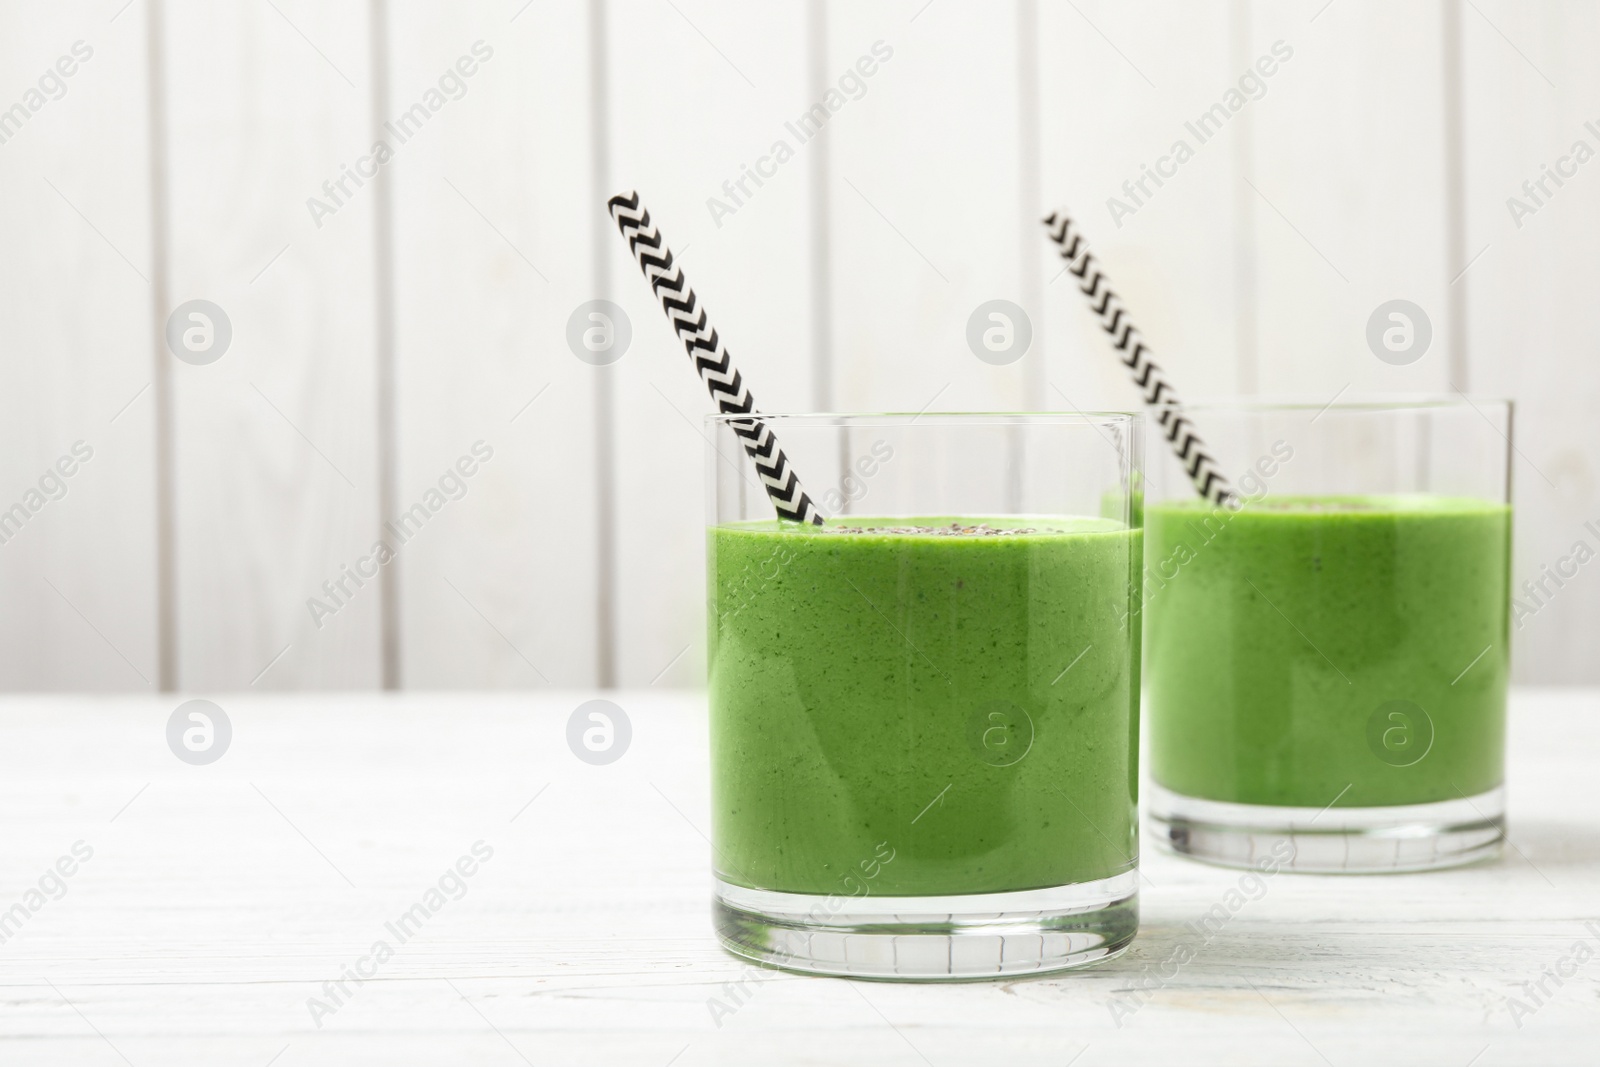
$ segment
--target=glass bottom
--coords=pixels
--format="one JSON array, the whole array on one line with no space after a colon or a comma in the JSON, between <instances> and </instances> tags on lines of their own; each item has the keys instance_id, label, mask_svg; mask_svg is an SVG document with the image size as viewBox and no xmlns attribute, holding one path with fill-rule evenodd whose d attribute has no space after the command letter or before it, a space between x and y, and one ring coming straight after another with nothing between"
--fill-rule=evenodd
<instances>
[{"instance_id":1,"label":"glass bottom","mask_svg":"<svg viewBox=\"0 0 1600 1067\"><path fill-rule=\"evenodd\" d=\"M1469 798L1404 806L1311 809L1218 802L1175 794L1153 783L1148 788L1151 827L1165 846L1177 853L1222 866L1251 868L1270 858L1279 858L1281 869L1307 873L1371 873L1421 871L1458 866L1499 855L1505 836L1505 800L1503 786Z\"/></svg>"},{"instance_id":2,"label":"glass bottom","mask_svg":"<svg viewBox=\"0 0 1600 1067\"><path fill-rule=\"evenodd\" d=\"M877 896L843 897L761 891L717 881L713 909L718 938L727 950L762 964L794 972L868 979L954 981L1042 974L1095 963L1118 955L1132 942L1138 923L1136 870L1097 881L1026 891L946 896L887 897Z\"/></svg>"}]
</instances>

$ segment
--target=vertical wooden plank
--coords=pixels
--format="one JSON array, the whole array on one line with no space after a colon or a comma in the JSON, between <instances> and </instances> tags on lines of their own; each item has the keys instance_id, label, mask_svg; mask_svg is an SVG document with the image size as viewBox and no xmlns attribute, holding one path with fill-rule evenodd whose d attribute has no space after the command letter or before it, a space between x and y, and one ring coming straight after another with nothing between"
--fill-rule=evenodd
<instances>
[{"instance_id":1,"label":"vertical wooden plank","mask_svg":"<svg viewBox=\"0 0 1600 1067\"><path fill-rule=\"evenodd\" d=\"M1015 199L1011 207L1018 228L1017 257L1019 304L1039 321L1029 324L1034 328L1035 358L1023 361L1023 409L1037 410L1049 408L1047 314L1044 303L1044 287L1048 266L1040 266L1040 219L1048 199L1041 186L1044 179L1041 111L1043 104L1040 81L1040 13L1038 0L1015 0L1015 55L1017 166Z\"/></svg>"},{"instance_id":2,"label":"vertical wooden plank","mask_svg":"<svg viewBox=\"0 0 1600 1067\"><path fill-rule=\"evenodd\" d=\"M595 600L596 682L604 688L614 688L617 682L618 552L617 516L618 484L615 371L603 370L594 375L590 435L594 451L593 509L596 526L596 567ZM614 313L611 259L599 252L613 237L610 218L612 117L609 6L605 0L588 0L588 36L590 132L590 200L609 204L605 217L593 212L592 289L607 303L593 305ZM625 354L611 322L612 333L596 340L615 349L616 359ZM616 363L609 350L604 357L589 361L608 368ZM598 317L589 313L590 324L607 322L604 312ZM615 317L626 322L625 312ZM631 323L627 335L631 343Z\"/></svg>"},{"instance_id":3,"label":"vertical wooden plank","mask_svg":"<svg viewBox=\"0 0 1600 1067\"><path fill-rule=\"evenodd\" d=\"M1238 179L1248 185L1257 252L1256 291L1260 387L1264 392L1330 399L1338 393L1446 391L1451 346L1448 287L1463 264L1444 261L1449 244L1446 180L1443 26L1438 5L1353 4L1253 5L1246 54L1233 57L1238 72L1266 57L1278 66L1264 98L1245 105L1255 123L1252 149ZM1398 298L1421 306L1432 326L1431 346L1417 361L1399 367L1380 360L1366 344L1367 322L1379 305Z\"/></svg>"},{"instance_id":4,"label":"vertical wooden plank","mask_svg":"<svg viewBox=\"0 0 1600 1067\"><path fill-rule=\"evenodd\" d=\"M444 103L397 150L384 175L394 183L400 438L399 509L409 509L432 491L464 455L476 472L460 481L465 488L403 546L400 563L404 686L434 688L587 686L595 684L596 541L591 413L595 376L611 369L582 363L566 344L567 321L579 304L592 298L592 238L596 213L589 172L587 4L563 0L519 11L520 5L397 3L391 8L391 111L398 117L437 90ZM478 441L494 453L486 462L470 453Z\"/></svg>"},{"instance_id":5,"label":"vertical wooden plank","mask_svg":"<svg viewBox=\"0 0 1600 1067\"><path fill-rule=\"evenodd\" d=\"M807 256L810 267L809 278L811 380L811 411L832 412L840 410L835 399L835 360L832 319L833 312L831 279L834 266L831 230L834 203L830 194L831 171L830 138L816 136L807 142L803 161L808 189L808 213ZM830 78L828 39L829 0L806 0L806 99L821 97Z\"/></svg>"},{"instance_id":6,"label":"vertical wooden plank","mask_svg":"<svg viewBox=\"0 0 1600 1067\"><path fill-rule=\"evenodd\" d=\"M149 690L157 681L154 476L149 303L150 243L143 9L117 10L117 5L47 5L8 3L0 8L0 68L8 72L0 114L0 189L8 206L0 215L0 350L0 441L0 689Z\"/></svg>"},{"instance_id":7,"label":"vertical wooden plank","mask_svg":"<svg viewBox=\"0 0 1600 1067\"><path fill-rule=\"evenodd\" d=\"M1013 410L1028 405L1028 359L1038 360L1038 348L1013 363L997 366L980 360L967 346L967 322L982 303L999 298L1021 305L1034 291L1024 275L1041 260L1021 251L1042 238L1025 228L1017 206L1022 159L1017 5L993 5L982 9L917 1L882 7L829 3L827 80L808 120L830 144L834 395L841 410ZM1038 333L1043 331L1037 308L1024 308Z\"/></svg>"},{"instance_id":8,"label":"vertical wooden plank","mask_svg":"<svg viewBox=\"0 0 1600 1067\"><path fill-rule=\"evenodd\" d=\"M259 5L220 5L191 0L169 0L166 13L172 301L204 299L220 307L231 323L232 343L219 360L203 365L175 362L173 372L180 685L186 688L365 687L378 682L378 596L375 582L359 587L345 573L373 544L376 526L372 193L347 176L372 144L369 126L367 8L356 0L325 4L281 0ZM332 612L313 621L308 602L314 598Z\"/></svg>"},{"instance_id":9,"label":"vertical wooden plank","mask_svg":"<svg viewBox=\"0 0 1600 1067\"><path fill-rule=\"evenodd\" d=\"M1250 254L1236 243L1237 214L1233 211L1237 142L1247 135L1248 114L1233 120L1238 124L1203 143L1184 126L1234 80L1229 5L1223 0L1178 6L1095 3L1042 7L1040 21L1043 196L1051 207L1065 206L1080 226L1157 358L1185 399L1224 393L1249 385L1239 357L1248 320L1241 324L1235 276ZM1040 236L1040 254L1046 257L1047 404L1053 409L1137 408L1142 400L1074 282ZM1153 443L1148 462L1162 460Z\"/></svg>"},{"instance_id":10,"label":"vertical wooden plank","mask_svg":"<svg viewBox=\"0 0 1600 1067\"><path fill-rule=\"evenodd\" d=\"M773 412L803 410L813 396L807 151L786 125L807 108L807 10L798 4L772 9L677 0L673 4L612 6L609 15L612 185L638 188L745 376L760 407ZM608 256L614 296L633 320L633 347L611 370L616 388L618 545L617 679L622 686L701 684L704 677L703 415L713 409L703 387L621 240L614 238L599 254Z\"/></svg>"},{"instance_id":11,"label":"vertical wooden plank","mask_svg":"<svg viewBox=\"0 0 1600 1067\"><path fill-rule=\"evenodd\" d=\"M1461 12L1465 96L1466 248L1477 259L1465 276L1470 387L1477 395L1514 397L1517 401L1513 479L1516 514L1514 558L1514 677L1528 683L1593 684L1600 676L1593 650L1600 625L1600 573L1578 557L1600 551L1600 472L1597 468L1593 411L1600 402L1600 371L1591 355L1600 326L1600 263L1594 254L1600 237L1600 75L1588 46L1600 36L1600 12L1586 4L1521 5L1478 1Z\"/></svg>"}]
</instances>

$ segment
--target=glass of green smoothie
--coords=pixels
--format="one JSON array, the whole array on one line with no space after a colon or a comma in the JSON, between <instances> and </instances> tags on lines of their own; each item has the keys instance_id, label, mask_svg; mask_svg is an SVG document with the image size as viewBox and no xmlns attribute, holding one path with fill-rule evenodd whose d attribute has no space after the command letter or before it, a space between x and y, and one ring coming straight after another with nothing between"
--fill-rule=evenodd
<instances>
[{"instance_id":1,"label":"glass of green smoothie","mask_svg":"<svg viewBox=\"0 0 1600 1067\"><path fill-rule=\"evenodd\" d=\"M723 944L736 954L793 971L860 977L942 980L1039 974L1107 959L1125 949L1137 929L1137 743L1142 415L1120 412L1066 414L762 415L826 519L820 526L777 520L726 416L708 418L708 646L715 923Z\"/></svg>"},{"instance_id":2,"label":"glass of green smoothie","mask_svg":"<svg viewBox=\"0 0 1600 1067\"><path fill-rule=\"evenodd\" d=\"M1509 653L1511 407L1508 403L1453 398L1377 402L1191 404L1187 412L1233 480L1233 504L1221 508L1195 498L1181 470L1152 470L1143 592L1150 814L1159 836L1175 850L1207 861L1244 866L1285 846L1294 852L1286 869L1323 872L1406 871L1457 865L1498 854L1504 837L1503 761Z\"/></svg>"}]
</instances>

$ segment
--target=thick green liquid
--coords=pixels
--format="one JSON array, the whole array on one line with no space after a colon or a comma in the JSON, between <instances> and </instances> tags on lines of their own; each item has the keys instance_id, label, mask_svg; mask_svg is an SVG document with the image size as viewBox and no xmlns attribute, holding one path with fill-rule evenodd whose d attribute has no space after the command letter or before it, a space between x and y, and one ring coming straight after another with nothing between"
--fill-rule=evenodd
<instances>
[{"instance_id":1,"label":"thick green liquid","mask_svg":"<svg viewBox=\"0 0 1600 1067\"><path fill-rule=\"evenodd\" d=\"M709 671L714 849L719 878L750 888L813 894L929 895L1020 890L1090 881L1126 871L1136 864L1137 614L1141 533L1104 518L961 521L1036 532L954 536L884 532L839 532L771 522L721 526L708 531ZM947 518L846 520L854 526L948 526Z\"/></svg>"},{"instance_id":2,"label":"thick green liquid","mask_svg":"<svg viewBox=\"0 0 1600 1067\"><path fill-rule=\"evenodd\" d=\"M1504 717L1509 665L1509 507L1465 498L1410 496L1269 499L1232 514L1189 502L1148 506L1149 554L1145 599L1150 752L1154 781L1180 794L1221 801L1316 808L1405 805L1469 797L1502 784Z\"/></svg>"}]
</instances>

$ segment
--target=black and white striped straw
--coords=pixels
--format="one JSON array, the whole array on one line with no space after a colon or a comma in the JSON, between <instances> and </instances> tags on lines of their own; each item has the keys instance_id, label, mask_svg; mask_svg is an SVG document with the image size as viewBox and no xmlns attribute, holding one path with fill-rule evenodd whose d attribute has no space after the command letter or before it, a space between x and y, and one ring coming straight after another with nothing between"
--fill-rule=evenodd
<instances>
[{"instance_id":1,"label":"black and white striped straw","mask_svg":"<svg viewBox=\"0 0 1600 1067\"><path fill-rule=\"evenodd\" d=\"M722 414L757 414L753 399L716 330L708 324L707 317L635 190L611 197L607 206L696 368ZM730 425L754 463L773 506L781 519L823 525L823 520L767 425L758 418L730 420Z\"/></svg>"},{"instance_id":2,"label":"black and white striped straw","mask_svg":"<svg viewBox=\"0 0 1600 1067\"><path fill-rule=\"evenodd\" d=\"M1186 416L1177 395L1157 363L1153 361L1138 329L1134 326L1119 296L1112 290L1088 249L1087 243L1064 212L1056 211L1042 220L1052 240L1057 243L1068 270L1079 280L1079 287L1135 382L1143 391L1146 404L1156 409L1158 423L1200 496L1222 507L1235 507L1236 497Z\"/></svg>"}]
</instances>

